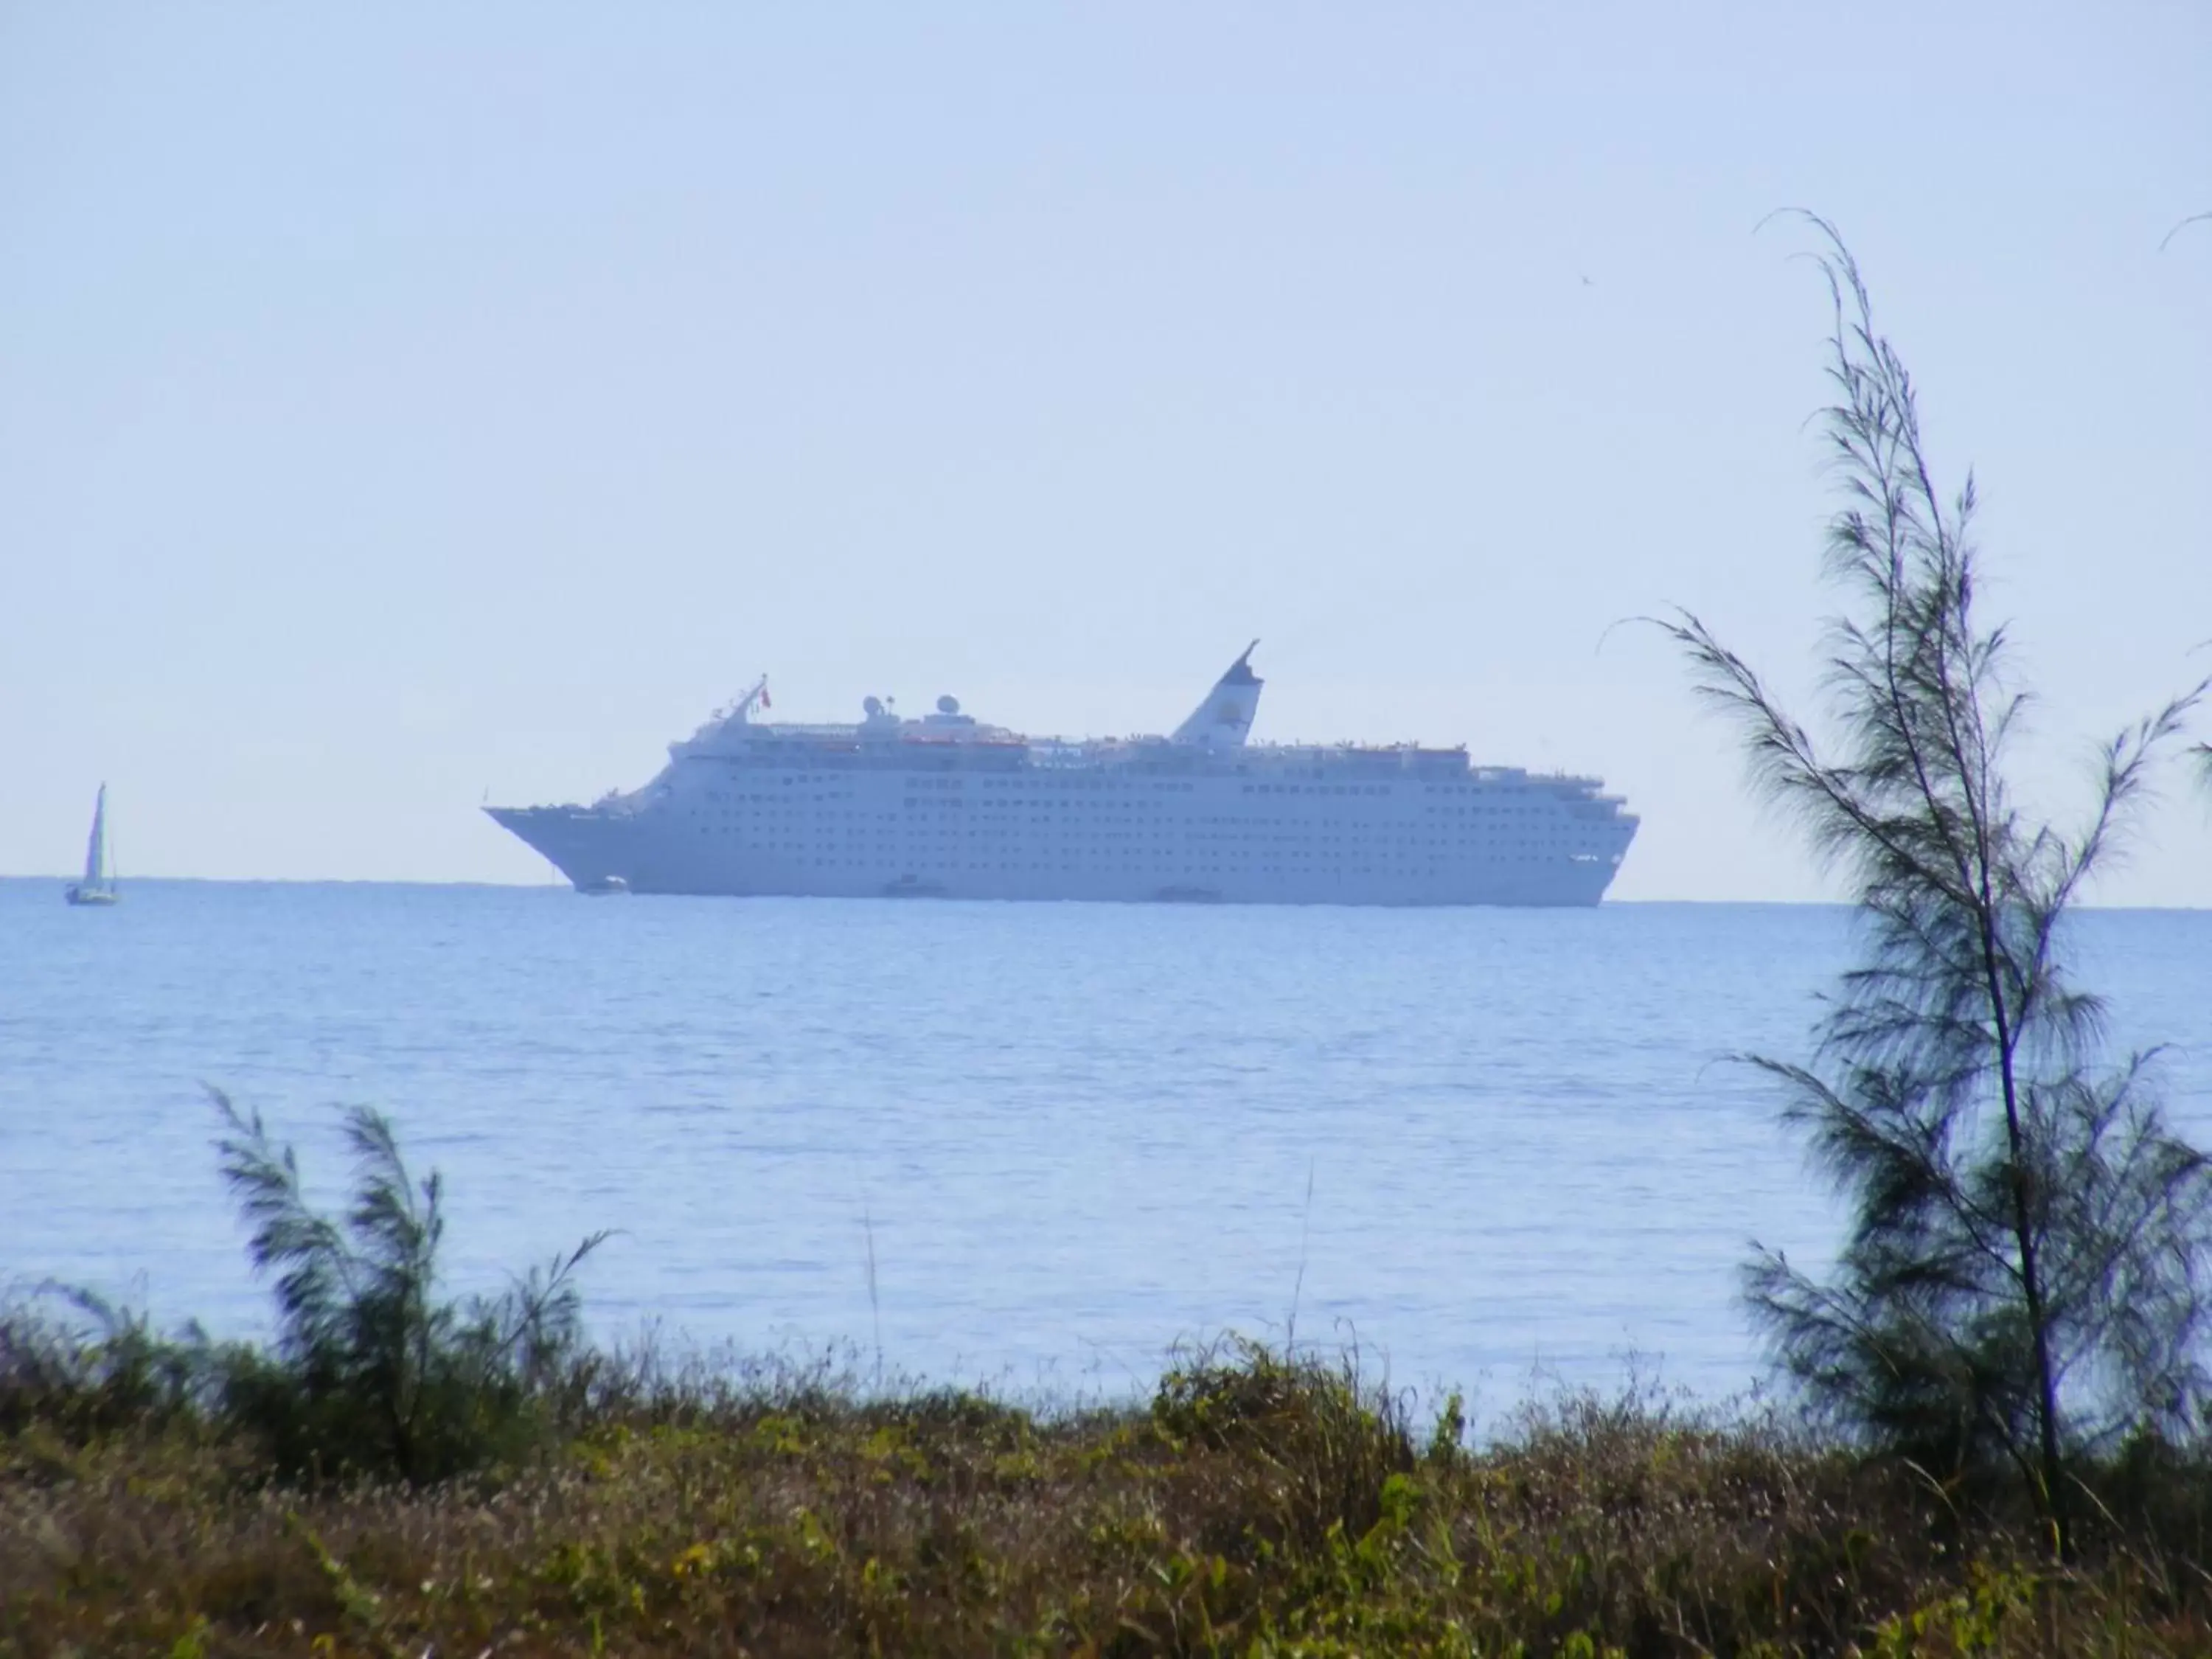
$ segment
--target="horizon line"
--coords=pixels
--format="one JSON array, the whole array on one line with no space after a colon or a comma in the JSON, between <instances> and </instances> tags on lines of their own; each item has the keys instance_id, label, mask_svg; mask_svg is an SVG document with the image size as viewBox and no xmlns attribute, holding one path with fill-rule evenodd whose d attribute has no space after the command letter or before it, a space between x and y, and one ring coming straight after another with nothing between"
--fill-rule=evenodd
<instances>
[{"instance_id":1,"label":"horizon line","mask_svg":"<svg viewBox=\"0 0 2212 1659\"><path fill-rule=\"evenodd\" d=\"M529 882L497 879L317 876L222 877L164 875L133 877L125 884L181 884L238 886L368 886L574 892L566 881ZM1668 906L1855 909L1857 902L1847 899L1653 897L1607 898L1592 907L1549 907L1471 904L1414 905L1333 905L1325 901L1297 904L1240 904L1210 907L1226 909L1493 910L1611 908ZM2102 903L2083 901L2073 908L2082 910L2156 914L2212 914L2212 905L2181 903ZM0 872L0 883L54 883L64 885L78 878L77 872ZM777 898L812 901L814 896L771 895L644 895L624 896L639 898L690 897L722 901L749 898ZM1000 905L1109 902L1112 901L969 899L949 898L939 902Z\"/></svg>"}]
</instances>

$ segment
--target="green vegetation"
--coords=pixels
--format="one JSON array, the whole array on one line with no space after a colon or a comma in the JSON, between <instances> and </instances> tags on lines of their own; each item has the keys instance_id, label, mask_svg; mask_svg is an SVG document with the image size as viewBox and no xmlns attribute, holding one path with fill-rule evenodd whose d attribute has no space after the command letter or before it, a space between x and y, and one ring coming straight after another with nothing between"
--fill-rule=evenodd
<instances>
[{"instance_id":1,"label":"green vegetation","mask_svg":"<svg viewBox=\"0 0 2212 1659\"><path fill-rule=\"evenodd\" d=\"M2008 773L2027 694L2013 672L2005 629L1980 619L1972 479L1948 504L1934 484L1909 374L1874 319L1861 274L1832 227L1819 220L1835 310L1826 446L1845 501L1828 528L1827 568L1848 604L1829 623L1826 683L1835 737L1823 743L1781 706L1756 672L1692 615L1669 625L1710 696L1741 723L1756 781L1853 884L1862 955L1832 1004L1810 1065L1760 1059L1853 1212L1836 1271L1820 1283L1763 1254L1750 1269L1749 1295L1787 1370L1832 1424L1956 1482L2010 1466L2033 1491L2063 1557L2072 1543L2069 1457L2189 1432L2212 1401L2203 1358L2212 1270L2212 1164L2166 1127L2140 1054L2111 1065L2098 1054L2102 1006L2069 979L2065 923L2086 885L2110 860L2159 760L2182 747L2187 719L2209 690L2202 683L2106 744L2086 823L2069 834L2023 810Z\"/></svg>"},{"instance_id":2,"label":"green vegetation","mask_svg":"<svg viewBox=\"0 0 2212 1659\"><path fill-rule=\"evenodd\" d=\"M573 1274L607 1235L596 1233L496 1297L459 1303L441 1296L442 1183L434 1171L418 1186L410 1179L389 1122L368 1108L348 1110L343 1129L355 1161L355 1196L342 1222L318 1212L305 1201L294 1151L272 1144L258 1113L245 1117L220 1093L222 1171L251 1231L251 1256L257 1271L275 1275L278 1339L273 1356L244 1347L213 1356L210 1383L224 1417L256 1432L280 1471L395 1478L414 1484L464 1473L522 1449L542 1435L548 1385L575 1356L580 1312Z\"/></svg>"},{"instance_id":3,"label":"green vegetation","mask_svg":"<svg viewBox=\"0 0 2212 1659\"><path fill-rule=\"evenodd\" d=\"M2089 1503L2073 1564L2050 1562L2032 1509L1962 1502L1904 1463L1810 1443L1769 1420L1723 1421L1647 1396L1573 1396L1521 1418L1492 1446L1465 1445L1455 1411L1419 1434L1395 1402L1344 1367L1240 1346L1200 1357L1168 1375L1149 1407L1040 1414L963 1393L872 1398L823 1371L662 1376L649 1364L572 1357L568 1393L533 1451L468 1477L418 1485L282 1477L249 1430L197 1410L162 1410L122 1382L140 1359L94 1339L71 1350L20 1318L0 1338L0 1654L897 1654L2154 1655L2212 1650L2212 1590L2200 1569L2212 1517L2212 1468L2201 1455L2082 1467Z\"/></svg>"}]
</instances>

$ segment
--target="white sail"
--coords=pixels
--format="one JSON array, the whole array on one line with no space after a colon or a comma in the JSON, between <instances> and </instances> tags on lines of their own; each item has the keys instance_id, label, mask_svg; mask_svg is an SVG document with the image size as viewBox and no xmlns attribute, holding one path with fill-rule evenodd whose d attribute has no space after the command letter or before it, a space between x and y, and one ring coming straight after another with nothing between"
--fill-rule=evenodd
<instances>
[{"instance_id":1,"label":"white sail","mask_svg":"<svg viewBox=\"0 0 2212 1659\"><path fill-rule=\"evenodd\" d=\"M109 863L106 823L106 785L102 783L96 798L95 809L88 843L82 880L67 888L64 896L71 905L107 905L114 903L117 896Z\"/></svg>"},{"instance_id":2,"label":"white sail","mask_svg":"<svg viewBox=\"0 0 2212 1659\"><path fill-rule=\"evenodd\" d=\"M95 810L88 839L83 876L83 885L97 889L106 885L105 806L106 801L106 785L100 785L96 799Z\"/></svg>"}]
</instances>

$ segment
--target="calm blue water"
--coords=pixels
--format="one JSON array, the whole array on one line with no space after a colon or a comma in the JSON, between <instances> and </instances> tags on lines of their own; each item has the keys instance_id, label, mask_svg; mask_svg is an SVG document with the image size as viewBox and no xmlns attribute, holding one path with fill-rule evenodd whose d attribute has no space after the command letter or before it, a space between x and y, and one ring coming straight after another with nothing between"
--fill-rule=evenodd
<instances>
[{"instance_id":1,"label":"calm blue water","mask_svg":"<svg viewBox=\"0 0 2212 1659\"><path fill-rule=\"evenodd\" d=\"M1466 1383L1493 1406L1526 1391L1534 1370L1610 1382L1631 1351L1702 1393L1741 1389L1757 1357L1733 1299L1734 1271L1751 1237L1817 1258L1834 1223L1757 1084L1723 1056L1751 1047L1795 1053L1847 940L1843 912L1805 908L1634 906L1547 913L582 898L556 889L135 883L113 912L70 912L53 881L0 881L0 1282L60 1276L236 1332L263 1320L216 1174L204 1082L225 1087L298 1140L312 1187L339 1190L331 1107L366 1101L393 1115L415 1161L448 1177L456 1279L480 1286L596 1227L621 1228L586 1280L593 1330L623 1337L653 1322L698 1340L762 1348L848 1340L899 1370L1027 1388L1118 1390L1155 1376L1172 1343L1235 1328L1279 1334L1297 1296L1300 1339L1352 1340L1406 1384ZM2176 1115L2212 1134L2212 912L2092 914L2083 939L2124 1037L2182 1043L2166 1070Z\"/></svg>"}]
</instances>

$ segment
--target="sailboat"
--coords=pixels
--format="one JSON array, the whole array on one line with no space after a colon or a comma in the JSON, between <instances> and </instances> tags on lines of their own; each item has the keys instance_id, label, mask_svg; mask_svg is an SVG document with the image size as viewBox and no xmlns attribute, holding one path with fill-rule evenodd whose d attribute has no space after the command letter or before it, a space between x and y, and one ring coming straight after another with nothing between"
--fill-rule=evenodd
<instances>
[{"instance_id":1,"label":"sailboat","mask_svg":"<svg viewBox=\"0 0 2212 1659\"><path fill-rule=\"evenodd\" d=\"M108 858L106 824L106 786L103 782L98 793L82 880L66 888L65 899L72 906L100 906L115 904L118 897Z\"/></svg>"}]
</instances>

